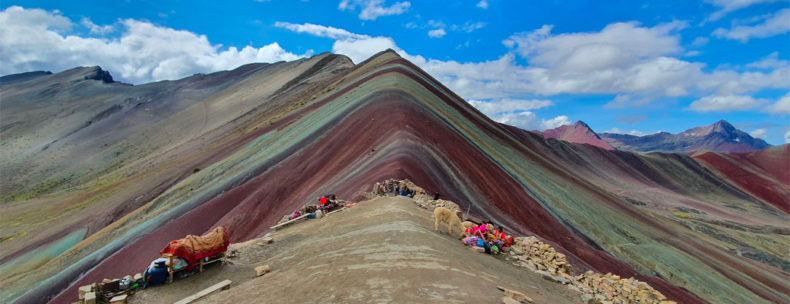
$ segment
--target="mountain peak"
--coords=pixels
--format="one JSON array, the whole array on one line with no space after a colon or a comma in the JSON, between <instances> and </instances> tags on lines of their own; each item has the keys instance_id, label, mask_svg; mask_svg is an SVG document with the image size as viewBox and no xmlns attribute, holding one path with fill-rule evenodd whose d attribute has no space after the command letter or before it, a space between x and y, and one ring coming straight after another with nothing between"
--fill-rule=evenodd
<instances>
[{"instance_id":1,"label":"mountain peak","mask_svg":"<svg viewBox=\"0 0 790 304\"><path fill-rule=\"evenodd\" d=\"M574 143L588 144L608 150L615 150L612 146L601 139L598 134L593 131L587 124L580 120L572 125L564 125L557 128L545 130L544 132L536 131L545 137L563 140Z\"/></svg>"},{"instance_id":2,"label":"mountain peak","mask_svg":"<svg viewBox=\"0 0 790 304\"><path fill-rule=\"evenodd\" d=\"M577 128L581 127L586 128L591 130L591 129L588 124L580 120L573 124L573 127Z\"/></svg>"},{"instance_id":3,"label":"mountain peak","mask_svg":"<svg viewBox=\"0 0 790 304\"><path fill-rule=\"evenodd\" d=\"M716 122L712 125L711 132L727 133L731 133L737 129L731 124L725 120L724 121L723 119Z\"/></svg>"},{"instance_id":4,"label":"mountain peak","mask_svg":"<svg viewBox=\"0 0 790 304\"><path fill-rule=\"evenodd\" d=\"M97 80L101 81L105 83L113 83L114 79L108 71L104 70L99 66L90 66L86 67L78 67L63 71L55 74L54 76L61 81L72 81L93 80Z\"/></svg>"}]
</instances>

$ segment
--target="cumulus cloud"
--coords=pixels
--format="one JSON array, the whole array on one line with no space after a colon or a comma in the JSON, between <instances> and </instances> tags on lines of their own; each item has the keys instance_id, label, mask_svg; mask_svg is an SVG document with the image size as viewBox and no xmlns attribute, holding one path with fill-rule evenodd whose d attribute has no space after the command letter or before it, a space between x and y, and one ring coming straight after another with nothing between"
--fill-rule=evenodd
<instances>
[{"instance_id":1,"label":"cumulus cloud","mask_svg":"<svg viewBox=\"0 0 790 304\"><path fill-rule=\"evenodd\" d=\"M486 9L489 7L489 4L487 0L482 0L478 2L476 6L479 8Z\"/></svg>"},{"instance_id":2,"label":"cumulus cloud","mask_svg":"<svg viewBox=\"0 0 790 304\"><path fill-rule=\"evenodd\" d=\"M446 35L446 31L442 28L438 28L440 29L436 29L428 31L428 36L434 38L440 38Z\"/></svg>"},{"instance_id":3,"label":"cumulus cloud","mask_svg":"<svg viewBox=\"0 0 790 304\"><path fill-rule=\"evenodd\" d=\"M771 105L766 108L766 111L771 113L784 114L790 114L790 93L787 93L787 94L780 98L778 101Z\"/></svg>"},{"instance_id":4,"label":"cumulus cloud","mask_svg":"<svg viewBox=\"0 0 790 304\"><path fill-rule=\"evenodd\" d=\"M108 25L100 26L92 22L89 18L85 17L83 17L80 23L84 26L88 28L92 34L106 34L111 32L114 31L114 27L112 25Z\"/></svg>"},{"instance_id":5,"label":"cumulus cloud","mask_svg":"<svg viewBox=\"0 0 790 304\"><path fill-rule=\"evenodd\" d=\"M558 127L571 124L571 123L570 119L566 116L562 115L549 120L542 120L540 126L541 126L541 130L557 128Z\"/></svg>"},{"instance_id":6,"label":"cumulus cloud","mask_svg":"<svg viewBox=\"0 0 790 304\"><path fill-rule=\"evenodd\" d=\"M546 25L534 31L518 33L513 35L504 41L505 45L513 48L523 57L529 59L532 65L550 68L559 72L586 72L612 68L622 68L663 56L682 53L678 37L671 34L674 31L686 25L681 22L674 22L649 28L633 23L616 23L608 25L601 32L551 35L552 26Z\"/></svg>"},{"instance_id":7,"label":"cumulus cloud","mask_svg":"<svg viewBox=\"0 0 790 304\"><path fill-rule=\"evenodd\" d=\"M788 130L784 135L785 144L786 143L790 143L790 130Z\"/></svg>"},{"instance_id":8,"label":"cumulus cloud","mask_svg":"<svg viewBox=\"0 0 790 304\"><path fill-rule=\"evenodd\" d=\"M755 138L765 138L765 137L767 134L767 129L763 128L759 128L749 132L749 135Z\"/></svg>"},{"instance_id":9,"label":"cumulus cloud","mask_svg":"<svg viewBox=\"0 0 790 304\"><path fill-rule=\"evenodd\" d=\"M135 83L181 78L192 74L231 69L243 64L254 62L271 62L296 59L301 57L286 51L275 42L258 48L247 46L241 49L232 46L222 51L220 46L211 44L206 36L186 31L157 26L150 23L131 19L119 20L119 26L123 29L119 37L111 39L77 35L72 33L73 23L58 11L47 11L40 9L26 9L13 5L0 13L0 55L4 62L0 67L0 74L6 74L39 70L63 70L79 66L99 65L108 70L119 80Z\"/></svg>"},{"instance_id":10,"label":"cumulus cloud","mask_svg":"<svg viewBox=\"0 0 790 304\"><path fill-rule=\"evenodd\" d=\"M551 119L545 120L538 118L536 114L530 111L524 111L526 112L510 113L506 113L495 115L487 115L494 121L527 130L543 130L555 128L564 125L570 124L571 122L567 116L561 115Z\"/></svg>"},{"instance_id":11,"label":"cumulus cloud","mask_svg":"<svg viewBox=\"0 0 790 304\"><path fill-rule=\"evenodd\" d=\"M685 53L673 32L685 26L681 21L650 27L642 27L635 23L619 23L607 26L600 32L551 35L551 26L544 26L533 31L516 34L502 42L512 50L496 59L478 62L428 59L410 54L399 48L391 38L345 33L337 37L333 47L334 52L347 55L357 63L389 47L422 68L463 97L469 99L486 100L518 99L524 96L548 96L560 94L618 94L611 107L635 106L645 104L656 98L701 95L740 95L768 88L777 89L790 88L790 66L761 71L739 72L725 69L703 72L704 64L686 61L673 57ZM329 27L325 30L301 31L318 36L329 37ZM529 66L517 63L517 56L525 56ZM432 26L444 26L440 21L432 21ZM296 26L289 26L295 32Z\"/></svg>"},{"instance_id":12,"label":"cumulus cloud","mask_svg":"<svg viewBox=\"0 0 790 304\"><path fill-rule=\"evenodd\" d=\"M374 20L381 16L398 15L407 11L411 5L409 1L397 2L389 6L383 6L384 0L342 0L337 7L342 11L349 10L354 10L358 7L361 7L362 9L358 16L361 20Z\"/></svg>"},{"instance_id":13,"label":"cumulus cloud","mask_svg":"<svg viewBox=\"0 0 790 304\"><path fill-rule=\"evenodd\" d=\"M750 96L745 96L730 95L726 96L708 96L698 99L691 103L689 107L694 110L701 112L718 111L738 111L754 109L765 103L765 100L761 99L756 99Z\"/></svg>"},{"instance_id":14,"label":"cumulus cloud","mask_svg":"<svg viewBox=\"0 0 790 304\"><path fill-rule=\"evenodd\" d=\"M747 64L747 67L761 69L771 69L782 68L790 66L790 61L778 59L778 52L774 52L756 62L751 63Z\"/></svg>"},{"instance_id":15,"label":"cumulus cloud","mask_svg":"<svg viewBox=\"0 0 790 304\"><path fill-rule=\"evenodd\" d=\"M538 109L555 105L551 100L539 99L524 100L518 99L502 99L504 100L491 101L469 100L470 104L485 114L498 114L510 112L517 112Z\"/></svg>"},{"instance_id":16,"label":"cumulus cloud","mask_svg":"<svg viewBox=\"0 0 790 304\"><path fill-rule=\"evenodd\" d=\"M469 103L491 119L500 123L511 125L524 129L539 129L541 130L553 128L570 123L569 117L563 115L547 120L540 119L532 110L553 106L553 101L542 99L531 99L527 100L517 99L503 99L501 100L490 100L486 101L478 100L469 100Z\"/></svg>"},{"instance_id":17,"label":"cumulus cloud","mask_svg":"<svg viewBox=\"0 0 790 304\"><path fill-rule=\"evenodd\" d=\"M392 49L399 52L400 50L392 39L388 37L368 37L370 38L337 40L333 44L332 49L334 53L346 55L355 63L359 63L365 60L371 56L386 49Z\"/></svg>"},{"instance_id":18,"label":"cumulus cloud","mask_svg":"<svg viewBox=\"0 0 790 304\"><path fill-rule=\"evenodd\" d=\"M753 38L764 38L784 34L790 32L790 8L785 8L770 16L761 23L753 25L743 25L735 26L730 29L719 28L712 33L713 36L734 40L738 40L742 42L746 42Z\"/></svg>"}]
</instances>

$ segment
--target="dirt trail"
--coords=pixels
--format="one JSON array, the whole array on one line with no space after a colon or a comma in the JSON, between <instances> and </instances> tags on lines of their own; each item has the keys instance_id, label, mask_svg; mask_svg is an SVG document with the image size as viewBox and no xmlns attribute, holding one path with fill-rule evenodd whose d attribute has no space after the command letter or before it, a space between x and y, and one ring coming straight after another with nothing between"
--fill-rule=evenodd
<instances>
[{"instance_id":1,"label":"dirt trail","mask_svg":"<svg viewBox=\"0 0 790 304\"><path fill-rule=\"evenodd\" d=\"M275 239L273 244L265 244L259 239L240 244L231 244L241 251L240 256L231 260L236 264L212 267L204 272L168 285L147 289L135 295L129 303L174 302L222 280L229 279L234 281L230 289L205 298L199 303L463 303L501 303L502 293L495 287L502 286L523 292L534 299L536 303L580 303L580 294L561 285L543 280L538 274L514 267L489 255L474 252L463 246L457 238L434 232L432 213L416 206L412 200L404 197L383 197L359 203L352 208L331 215L323 219L302 222L269 234ZM273 271L261 277L255 277L253 267L269 264Z\"/></svg>"}]
</instances>

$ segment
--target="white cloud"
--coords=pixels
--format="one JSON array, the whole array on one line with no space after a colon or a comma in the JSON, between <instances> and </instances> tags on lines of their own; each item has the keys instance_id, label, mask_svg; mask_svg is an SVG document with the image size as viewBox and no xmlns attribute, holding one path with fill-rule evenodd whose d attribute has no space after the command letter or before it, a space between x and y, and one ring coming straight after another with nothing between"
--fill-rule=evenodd
<instances>
[{"instance_id":1,"label":"white cloud","mask_svg":"<svg viewBox=\"0 0 790 304\"><path fill-rule=\"evenodd\" d=\"M186 31L157 26L150 23L129 19L118 21L123 30L118 38L108 39L71 34L73 23L58 12L12 6L0 12L0 56L4 61L0 68L0 74L6 74L39 70L63 70L79 66L99 65L111 72L116 79L136 83L179 78L194 74L230 69L252 62L271 62L296 59L300 56L285 51L276 42L257 48L250 46L239 49L233 46L222 51L218 45L212 45L206 36Z\"/></svg>"},{"instance_id":2,"label":"white cloud","mask_svg":"<svg viewBox=\"0 0 790 304\"><path fill-rule=\"evenodd\" d=\"M457 31L459 30L465 32L470 33L486 26L486 22L473 22L469 21L462 25L453 25L451 28L452 30Z\"/></svg>"},{"instance_id":3,"label":"white cloud","mask_svg":"<svg viewBox=\"0 0 790 304\"><path fill-rule=\"evenodd\" d=\"M309 23L300 24L296 24L285 22L281 22L275 22L275 26L299 33L305 33L320 37L324 37L338 40L353 39L365 39L370 38L370 36L352 33L346 30L328 26L317 25Z\"/></svg>"},{"instance_id":4,"label":"white cloud","mask_svg":"<svg viewBox=\"0 0 790 304\"><path fill-rule=\"evenodd\" d=\"M359 63L365 60L371 56L386 49L392 49L405 57L412 58L416 60L423 60L419 57L411 57L398 47L395 43L392 38L379 36L375 37L367 35L353 33L345 30L332 27L312 24L308 23L302 24L296 24L277 21L275 26L299 33L304 33L320 37L330 38L335 40L332 47L334 53L346 55L355 63Z\"/></svg>"},{"instance_id":5,"label":"white cloud","mask_svg":"<svg viewBox=\"0 0 790 304\"><path fill-rule=\"evenodd\" d=\"M461 96L468 99L521 99L525 96L590 93L595 94L617 94L618 98L611 103L612 107L636 106L645 104L656 98L695 95L740 95L768 88L778 89L789 88L790 67L761 72L736 72L731 70L721 69L708 73L702 72L703 64L678 59L670 56L684 53L673 31L684 26L680 21L649 28L641 27L634 23L619 23L608 26L600 32L551 35L551 26L545 26L532 32L520 33L503 42L513 50L494 60L471 62L446 61L413 56L400 49L390 37L374 37L350 33L338 38L333 46L333 52L347 55L357 63L387 48L391 48L428 72ZM522 65L516 62L516 53L525 56L530 65ZM428 25L443 26L442 21L431 21ZM595 51L597 49L610 49L612 54ZM320 31L309 31L314 35L327 36ZM580 62L574 66L568 62Z\"/></svg>"},{"instance_id":6,"label":"white cloud","mask_svg":"<svg viewBox=\"0 0 790 304\"><path fill-rule=\"evenodd\" d=\"M482 0L478 2L476 6L479 8L486 9L489 7L489 4L487 0Z\"/></svg>"},{"instance_id":7,"label":"white cloud","mask_svg":"<svg viewBox=\"0 0 790 304\"><path fill-rule=\"evenodd\" d=\"M407 11L411 5L409 1L397 2L389 6L383 6L384 0L343 0L338 4L338 9L345 11L346 10L353 10L359 7L363 8L358 17L363 20L374 20L381 16L398 15Z\"/></svg>"},{"instance_id":8,"label":"white cloud","mask_svg":"<svg viewBox=\"0 0 790 304\"><path fill-rule=\"evenodd\" d=\"M540 126L541 126L541 130L557 128L558 127L571 124L571 123L570 119L566 116L562 115L549 120L542 120Z\"/></svg>"},{"instance_id":9,"label":"white cloud","mask_svg":"<svg viewBox=\"0 0 790 304\"><path fill-rule=\"evenodd\" d=\"M570 119L566 116L562 115L556 117L548 120L539 119L533 112L525 111L526 112L510 113L505 113L492 116L488 116L494 121L527 130L536 130L534 129L542 130L555 128L563 125L567 125L571 123Z\"/></svg>"},{"instance_id":10,"label":"white cloud","mask_svg":"<svg viewBox=\"0 0 790 304\"><path fill-rule=\"evenodd\" d=\"M542 120L538 118L536 114L530 111L531 110L549 107L554 105L553 101L542 99L531 99L527 100L517 99L504 99L500 100L487 101L475 100L469 100L469 103L491 119L500 123L506 124L529 130L538 129L542 130L550 128L555 128L562 125L571 123L568 117L563 115L547 120Z\"/></svg>"},{"instance_id":11,"label":"white cloud","mask_svg":"<svg viewBox=\"0 0 790 304\"><path fill-rule=\"evenodd\" d=\"M714 21L719 19L724 16L730 12L738 10L755 4L769 2L774 2L777 0L706 0L705 2L711 3L713 5L720 8L720 10L715 12L708 17L708 21Z\"/></svg>"},{"instance_id":12,"label":"white cloud","mask_svg":"<svg viewBox=\"0 0 790 304\"><path fill-rule=\"evenodd\" d=\"M386 49L392 49L399 52L400 50L392 39L388 37L369 37L371 38L338 40L334 42L332 49L334 53L346 55L355 63L359 63L365 60L371 56Z\"/></svg>"},{"instance_id":13,"label":"white cloud","mask_svg":"<svg viewBox=\"0 0 790 304\"><path fill-rule=\"evenodd\" d=\"M638 136L644 136L650 134L655 134L653 133L648 133L637 130L626 130L620 129L616 127L603 132L605 133L624 134Z\"/></svg>"},{"instance_id":14,"label":"white cloud","mask_svg":"<svg viewBox=\"0 0 790 304\"><path fill-rule=\"evenodd\" d=\"M726 96L708 96L698 99L691 103L689 107L694 110L701 112L718 111L738 111L754 109L765 103L765 100L761 99L756 99L750 96L745 96L730 95Z\"/></svg>"},{"instance_id":15,"label":"white cloud","mask_svg":"<svg viewBox=\"0 0 790 304\"><path fill-rule=\"evenodd\" d=\"M786 143L790 143L790 130L788 130L784 135L785 144Z\"/></svg>"},{"instance_id":16,"label":"white cloud","mask_svg":"<svg viewBox=\"0 0 790 304\"><path fill-rule=\"evenodd\" d=\"M701 52L699 51L694 50L694 51L685 52L684 57L692 57L697 56L701 54Z\"/></svg>"},{"instance_id":17,"label":"white cloud","mask_svg":"<svg viewBox=\"0 0 790 304\"><path fill-rule=\"evenodd\" d=\"M784 34L790 32L790 8L785 8L768 17L764 22L754 25L743 25L735 26L731 29L720 28L714 31L711 35L721 38L723 38L745 42L753 38L764 38Z\"/></svg>"},{"instance_id":18,"label":"white cloud","mask_svg":"<svg viewBox=\"0 0 790 304\"><path fill-rule=\"evenodd\" d=\"M85 17L83 17L80 23L84 26L88 28L92 34L105 34L114 31L114 27L112 25L108 25L100 26L92 22L89 18Z\"/></svg>"},{"instance_id":19,"label":"white cloud","mask_svg":"<svg viewBox=\"0 0 790 304\"><path fill-rule=\"evenodd\" d=\"M790 61L784 60L778 60L778 52L773 52L759 61L747 64L747 67L762 69L773 69L786 67L790 66Z\"/></svg>"},{"instance_id":20,"label":"white cloud","mask_svg":"<svg viewBox=\"0 0 790 304\"><path fill-rule=\"evenodd\" d=\"M788 93L782 97L775 103L767 107L766 110L767 111L771 113L775 113L780 114L778 113L790 114L790 93Z\"/></svg>"},{"instance_id":21,"label":"white cloud","mask_svg":"<svg viewBox=\"0 0 790 304\"><path fill-rule=\"evenodd\" d=\"M551 100L533 99L529 100L509 99L502 99L504 100L491 101L469 100L470 104L485 114L499 114L509 112L517 112L543 108L555 105Z\"/></svg>"},{"instance_id":22,"label":"white cloud","mask_svg":"<svg viewBox=\"0 0 790 304\"><path fill-rule=\"evenodd\" d=\"M763 128L759 128L749 132L749 135L755 138L765 138L765 137L767 134L767 129Z\"/></svg>"},{"instance_id":23,"label":"white cloud","mask_svg":"<svg viewBox=\"0 0 790 304\"><path fill-rule=\"evenodd\" d=\"M709 41L709 38L705 37L698 37L692 42L692 46L698 47L706 45Z\"/></svg>"},{"instance_id":24,"label":"white cloud","mask_svg":"<svg viewBox=\"0 0 790 304\"><path fill-rule=\"evenodd\" d=\"M428 36L434 38L440 38L446 35L446 31L442 28L440 28L438 29L431 30L428 32Z\"/></svg>"},{"instance_id":25,"label":"white cloud","mask_svg":"<svg viewBox=\"0 0 790 304\"><path fill-rule=\"evenodd\" d=\"M503 42L506 46L513 47L518 54L525 58L529 59L531 65L549 68L562 73L569 72L576 72L583 73L600 70L628 67L667 55L678 54L682 53L678 36L671 35L673 31L686 26L681 22L675 22L656 26L651 28L641 27L636 23L616 23L608 25L601 32L551 35L552 26L546 25L535 31L518 33L513 35Z\"/></svg>"}]
</instances>

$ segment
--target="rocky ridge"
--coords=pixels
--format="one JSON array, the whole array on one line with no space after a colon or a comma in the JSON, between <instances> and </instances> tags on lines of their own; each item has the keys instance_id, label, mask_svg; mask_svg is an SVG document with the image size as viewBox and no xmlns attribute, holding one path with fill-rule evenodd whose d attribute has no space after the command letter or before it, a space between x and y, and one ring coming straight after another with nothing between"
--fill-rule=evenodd
<instances>
[{"instance_id":1,"label":"rocky ridge","mask_svg":"<svg viewBox=\"0 0 790 304\"><path fill-rule=\"evenodd\" d=\"M632 278L622 278L611 273L603 274L589 270L574 276L573 272L574 268L568 261L565 255L534 236L520 236L515 238L514 246L506 253L506 260L510 261L514 266L526 269L539 274L546 280L565 285L569 288L582 293L581 298L584 303L609 304L642 303L647 304L677 304L671 300L645 282ZM407 180L388 179L383 182L375 184L368 197L388 196L395 186L402 187L415 191L414 202L418 207L431 211L437 207L444 207L457 212L463 212L455 202L444 200L433 200L426 190ZM511 298L518 297L511 294ZM507 299L502 302L508 303Z\"/></svg>"}]
</instances>

